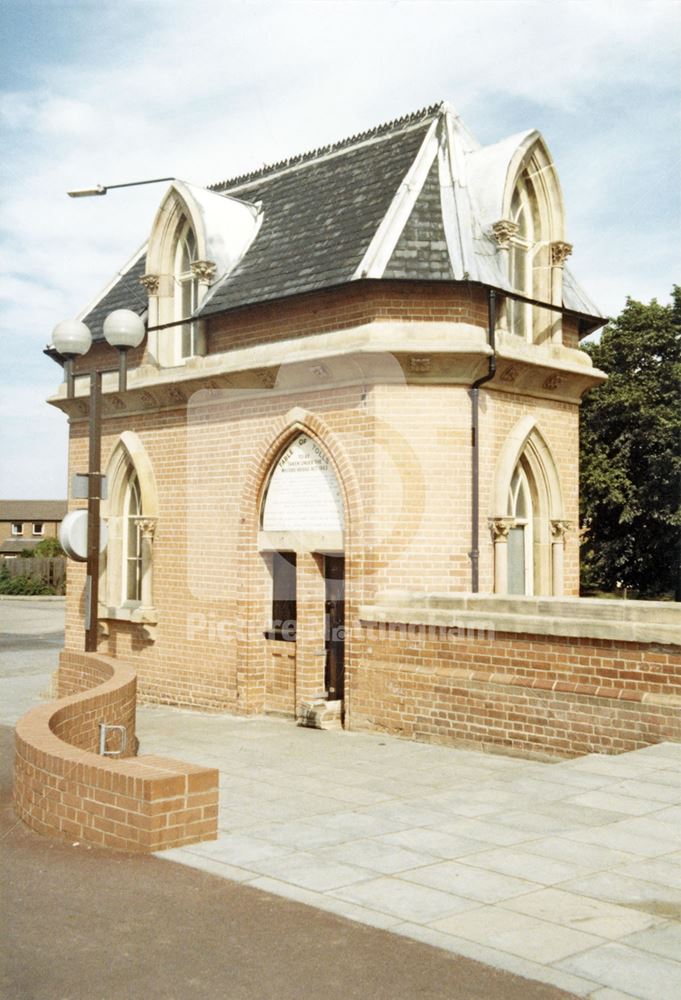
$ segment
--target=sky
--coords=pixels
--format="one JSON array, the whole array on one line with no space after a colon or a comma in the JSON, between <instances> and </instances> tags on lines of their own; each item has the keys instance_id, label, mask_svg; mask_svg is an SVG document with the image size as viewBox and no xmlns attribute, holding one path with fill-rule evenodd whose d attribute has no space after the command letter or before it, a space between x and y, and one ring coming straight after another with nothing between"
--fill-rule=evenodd
<instances>
[{"instance_id":1,"label":"sky","mask_svg":"<svg viewBox=\"0 0 681 1000\"><path fill-rule=\"evenodd\" d=\"M621 312L627 297L668 302L672 285L680 280L681 188L681 3L589 0L454 0L230 3L223 0L77 0L4 0L0 13L0 333L4 350L0 384L0 498L58 498L66 496L66 417L45 402L60 382L60 370L42 352L56 323L79 314L146 240L165 185L124 189L100 198L71 200L66 190L173 175L198 185L211 183L340 139L444 99L451 103L483 145L528 128L540 129L556 162L567 208L566 238L574 245L571 267L593 300L610 316Z\"/></svg>"}]
</instances>

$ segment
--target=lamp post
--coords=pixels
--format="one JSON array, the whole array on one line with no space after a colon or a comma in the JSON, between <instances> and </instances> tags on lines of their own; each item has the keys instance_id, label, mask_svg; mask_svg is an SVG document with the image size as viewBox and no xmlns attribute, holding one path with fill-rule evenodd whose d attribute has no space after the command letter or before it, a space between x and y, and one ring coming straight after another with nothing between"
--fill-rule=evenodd
<instances>
[{"instance_id":1,"label":"lamp post","mask_svg":"<svg viewBox=\"0 0 681 1000\"><path fill-rule=\"evenodd\" d=\"M101 454L101 440L102 374L116 369L103 369L93 368L90 372L88 467L87 571L85 601L85 652L95 652L97 648L100 526L100 504L102 489ZM145 333L144 322L135 312L123 309L110 313L104 321L103 330L106 342L119 352L119 392L125 392L127 387L127 351L141 344ZM64 359L68 399L74 398L75 392L73 365L75 358L86 355L92 344L91 332L85 324L77 320L66 320L58 324L53 331L52 342Z\"/></svg>"}]
</instances>

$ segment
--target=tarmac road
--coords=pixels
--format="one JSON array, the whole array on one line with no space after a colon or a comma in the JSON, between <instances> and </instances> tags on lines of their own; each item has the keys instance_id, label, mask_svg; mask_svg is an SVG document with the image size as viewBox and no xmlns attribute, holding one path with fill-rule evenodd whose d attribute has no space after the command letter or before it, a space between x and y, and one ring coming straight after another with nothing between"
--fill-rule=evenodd
<instances>
[{"instance_id":1,"label":"tarmac road","mask_svg":"<svg viewBox=\"0 0 681 1000\"><path fill-rule=\"evenodd\" d=\"M333 1000L563 1000L571 995L391 933L352 922L307 906L155 857L123 854L47 839L35 834L16 819L11 806L12 728L0 725L0 850L2 862L2 996L18 1000L108 1000L112 997L151 1000L302 1000L313 996ZM3 664L11 675L12 689L23 700L26 692L18 672L18 655L26 655L26 669L40 688L41 669L47 677L54 659L54 635L46 643L37 626L30 627L28 603L16 608L23 626L8 628L13 612L4 606L6 631L22 634L20 640L7 642ZM33 632L34 644L23 638Z\"/></svg>"}]
</instances>

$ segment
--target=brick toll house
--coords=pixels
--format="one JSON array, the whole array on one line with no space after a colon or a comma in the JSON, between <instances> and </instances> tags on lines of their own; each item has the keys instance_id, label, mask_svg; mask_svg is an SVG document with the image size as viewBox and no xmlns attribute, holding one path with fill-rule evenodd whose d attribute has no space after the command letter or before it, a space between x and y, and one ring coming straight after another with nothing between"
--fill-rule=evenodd
<instances>
[{"instance_id":1,"label":"brick toll house","mask_svg":"<svg viewBox=\"0 0 681 1000\"><path fill-rule=\"evenodd\" d=\"M69 566L66 643L59 671L61 706L106 695L108 718L134 728L130 683L142 701L239 714L274 713L311 726L382 731L415 739L557 756L621 752L681 736L681 619L676 605L579 599L578 416L581 395L604 379L578 343L605 322L566 264L572 251L556 168L542 135L530 130L482 147L446 103L326 147L204 189L173 180L161 200L147 243L80 318L93 334L93 348L75 363L75 392L63 385L50 401L70 417L70 470L87 469L91 370L115 368L116 354L103 338L102 323L111 310L130 309L145 320L146 337L129 355L127 388L121 392L114 373L103 375L101 434L107 489L101 510L109 539L100 563L96 650L83 654L85 568ZM89 755L90 764L59 816L45 807L42 829L149 849L215 834L211 777L165 761L160 792L145 757L115 760ZM97 742L62 706L60 724L27 716L20 725L18 811L29 816L28 796L48 767L61 768L59 742L40 743L72 729L90 752ZM94 782L110 825L86 818ZM131 815L142 832L130 834Z\"/></svg>"}]
</instances>

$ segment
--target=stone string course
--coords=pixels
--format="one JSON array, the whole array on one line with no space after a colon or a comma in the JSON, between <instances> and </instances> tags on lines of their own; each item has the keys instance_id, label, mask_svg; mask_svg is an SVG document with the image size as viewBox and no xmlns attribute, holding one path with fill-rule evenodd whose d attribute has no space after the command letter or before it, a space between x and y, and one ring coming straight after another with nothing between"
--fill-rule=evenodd
<instances>
[{"instance_id":1,"label":"stone string course","mask_svg":"<svg viewBox=\"0 0 681 1000\"><path fill-rule=\"evenodd\" d=\"M14 802L17 815L38 833L129 851L148 852L217 838L218 771L156 756L133 757L136 744L135 729L136 674L127 664L102 656L66 650L62 655L59 676L60 701L32 708L16 725L16 741ZM128 737L126 755L118 758L98 756L99 722L126 726Z\"/></svg>"}]
</instances>

